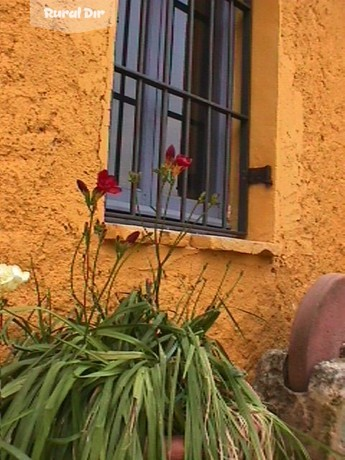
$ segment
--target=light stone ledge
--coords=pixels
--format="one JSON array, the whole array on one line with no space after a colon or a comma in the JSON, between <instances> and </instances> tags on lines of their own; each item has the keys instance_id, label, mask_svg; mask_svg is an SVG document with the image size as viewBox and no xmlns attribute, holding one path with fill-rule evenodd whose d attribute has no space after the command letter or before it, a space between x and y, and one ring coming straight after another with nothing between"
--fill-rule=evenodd
<instances>
[{"instance_id":1,"label":"light stone ledge","mask_svg":"<svg viewBox=\"0 0 345 460\"><path fill-rule=\"evenodd\" d=\"M280 251L278 245L273 243L238 239L230 237L213 236L205 235L190 235L190 246L194 248L233 252L251 255L254 255L268 257L279 255Z\"/></svg>"},{"instance_id":2,"label":"light stone ledge","mask_svg":"<svg viewBox=\"0 0 345 460\"><path fill-rule=\"evenodd\" d=\"M182 247L190 249L221 251L231 252L250 255L266 257L272 257L280 254L280 247L276 243L245 240L228 237L208 235L192 234L187 233L183 239L179 242L178 247ZM107 224L107 231L106 240L112 240L119 236L124 239L134 231L139 231L144 236L145 230L140 226L113 224ZM179 232L171 230L165 230L161 239L161 244L170 246L173 245ZM152 231L148 227L147 231Z\"/></svg>"}]
</instances>

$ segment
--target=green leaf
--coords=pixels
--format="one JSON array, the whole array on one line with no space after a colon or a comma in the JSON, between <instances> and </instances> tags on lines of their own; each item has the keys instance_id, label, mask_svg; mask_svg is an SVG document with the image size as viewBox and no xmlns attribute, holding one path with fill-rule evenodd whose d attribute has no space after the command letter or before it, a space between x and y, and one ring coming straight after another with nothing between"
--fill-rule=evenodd
<instances>
[{"instance_id":1,"label":"green leaf","mask_svg":"<svg viewBox=\"0 0 345 460\"><path fill-rule=\"evenodd\" d=\"M32 455L33 460L39 460L41 457L45 448L46 444L54 425L54 419L64 400L70 391L76 379L75 375L69 368L65 368L64 371L60 377L58 382L55 386L53 391L47 400L41 413L41 415L37 422L35 427L36 437Z\"/></svg>"},{"instance_id":2,"label":"green leaf","mask_svg":"<svg viewBox=\"0 0 345 460\"><path fill-rule=\"evenodd\" d=\"M26 455L26 454L16 447L7 443L1 439L0 440L0 451L4 451L8 453L13 457L18 460L32 460L31 458Z\"/></svg>"},{"instance_id":3,"label":"green leaf","mask_svg":"<svg viewBox=\"0 0 345 460\"><path fill-rule=\"evenodd\" d=\"M119 341L120 342L125 342L132 345L138 349L143 350L154 357L156 357L155 353L142 341L135 338L129 335L118 332L114 330L110 327L102 328L104 327L98 327L94 332L95 335L101 337L110 337Z\"/></svg>"}]
</instances>

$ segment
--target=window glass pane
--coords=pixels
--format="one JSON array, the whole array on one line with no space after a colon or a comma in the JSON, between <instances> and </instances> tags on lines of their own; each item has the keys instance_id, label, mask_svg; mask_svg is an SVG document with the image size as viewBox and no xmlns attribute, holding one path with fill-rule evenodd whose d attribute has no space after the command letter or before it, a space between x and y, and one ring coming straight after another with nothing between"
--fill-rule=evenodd
<instances>
[{"instance_id":1,"label":"window glass pane","mask_svg":"<svg viewBox=\"0 0 345 460\"><path fill-rule=\"evenodd\" d=\"M186 48L187 23L188 15L183 11L174 7L173 30L173 34L171 56L170 79L170 84L179 88L183 89L184 85L185 60Z\"/></svg>"},{"instance_id":2,"label":"window glass pane","mask_svg":"<svg viewBox=\"0 0 345 460\"><path fill-rule=\"evenodd\" d=\"M124 65L132 69L137 70L139 46L140 17L141 5L141 0L123 0L119 2L118 26L116 38L116 51L115 55L117 64Z\"/></svg>"},{"instance_id":3,"label":"window glass pane","mask_svg":"<svg viewBox=\"0 0 345 460\"><path fill-rule=\"evenodd\" d=\"M193 161L189 170L180 175L173 188L168 211L169 218L176 222L186 219L200 194L206 190L209 197L216 192L221 206L210 209L206 221L196 223L212 227L226 227L226 216L234 231L238 228L238 206L241 196L239 173L240 135L241 123L210 105L198 102L186 94L184 90L241 113L241 94L244 89L242 72L243 50L248 48L247 35L242 33L247 11L240 9L233 0L193 0L193 11L189 0L119 0L119 18L116 43L116 64L125 68L138 71L139 48L142 50L140 71L146 75L146 81L128 76L125 70L117 68L114 79L110 139L109 170L116 173L125 192L112 200L112 209L133 213L132 217L136 220L135 210L126 205L133 200L128 182L128 171L132 170L134 164L141 173L138 196L143 216L147 219L153 216L157 200L157 176L153 172L164 159L164 150L172 143L177 152L191 157ZM165 71L164 90L156 87L155 80L162 81ZM192 218L194 224L202 211L201 206ZM182 90L181 94L172 94L166 84L171 85L174 91ZM134 144L139 158L134 159ZM135 116L138 128L135 133ZM187 57L191 51L190 64ZM166 196L160 201L163 206ZM136 115L136 107L141 109Z\"/></svg>"},{"instance_id":4,"label":"window glass pane","mask_svg":"<svg viewBox=\"0 0 345 460\"><path fill-rule=\"evenodd\" d=\"M115 60L115 64L121 64L124 62L123 51L123 46L125 29L126 19L126 9L128 0L120 0L118 7L118 14L116 34Z\"/></svg>"},{"instance_id":5,"label":"window glass pane","mask_svg":"<svg viewBox=\"0 0 345 460\"><path fill-rule=\"evenodd\" d=\"M126 77L125 82L125 95L128 97L135 99L136 95L136 89L137 83L136 85L136 80L128 77Z\"/></svg>"},{"instance_id":6,"label":"window glass pane","mask_svg":"<svg viewBox=\"0 0 345 460\"><path fill-rule=\"evenodd\" d=\"M141 173L141 178L140 185L143 190L148 201L145 204L155 206L157 184L156 179L156 174L153 174L153 170L158 168L159 163L160 143L162 100L162 92L149 85L144 85L143 94L143 101L141 123L140 143L139 154L140 154L139 169Z\"/></svg>"},{"instance_id":7,"label":"window glass pane","mask_svg":"<svg viewBox=\"0 0 345 460\"><path fill-rule=\"evenodd\" d=\"M111 175L116 174L115 170L116 160L117 133L118 114L119 106L119 102L114 98L112 102L111 115L110 140L110 146L108 164L108 169Z\"/></svg>"},{"instance_id":8,"label":"window glass pane","mask_svg":"<svg viewBox=\"0 0 345 460\"><path fill-rule=\"evenodd\" d=\"M178 154L180 149L181 141L181 134L182 122L173 118L169 117L168 118L167 127L166 144L167 148L170 145L174 145L177 153Z\"/></svg>"},{"instance_id":9,"label":"window glass pane","mask_svg":"<svg viewBox=\"0 0 345 460\"><path fill-rule=\"evenodd\" d=\"M136 80L129 77L124 77L119 73L117 71L114 76L114 80L113 84L114 92L118 95L126 96L131 98L134 99L136 98ZM124 87L122 90L123 92L121 93L121 86L123 77L125 81Z\"/></svg>"},{"instance_id":10,"label":"window glass pane","mask_svg":"<svg viewBox=\"0 0 345 460\"><path fill-rule=\"evenodd\" d=\"M181 97L173 96L175 95L170 95L169 98L169 111L170 111L177 115L181 115L182 117L183 100Z\"/></svg>"},{"instance_id":11,"label":"window glass pane","mask_svg":"<svg viewBox=\"0 0 345 460\"><path fill-rule=\"evenodd\" d=\"M116 93L120 93L121 82L121 78L122 78L121 74L117 72L115 72L114 76L113 85L113 89Z\"/></svg>"},{"instance_id":12,"label":"window glass pane","mask_svg":"<svg viewBox=\"0 0 345 460\"><path fill-rule=\"evenodd\" d=\"M128 41L127 60L126 67L137 70L138 61L139 45L140 20L141 0L134 0L130 1L130 5L131 3L130 12L130 18L128 30Z\"/></svg>"},{"instance_id":13,"label":"window glass pane","mask_svg":"<svg viewBox=\"0 0 345 460\"><path fill-rule=\"evenodd\" d=\"M148 14L149 20L147 28L144 72L149 76L156 79L162 80L163 76L166 29L166 10L167 2L160 0L150 0L148 4Z\"/></svg>"},{"instance_id":14,"label":"window glass pane","mask_svg":"<svg viewBox=\"0 0 345 460\"><path fill-rule=\"evenodd\" d=\"M119 182L122 187L129 187L128 182L128 173L132 170L133 152L134 126L135 107L128 104L124 104L123 113L123 122L121 142L121 158L119 170L118 174Z\"/></svg>"},{"instance_id":15,"label":"window glass pane","mask_svg":"<svg viewBox=\"0 0 345 460\"><path fill-rule=\"evenodd\" d=\"M222 105L227 106L228 95L231 82L231 78L229 74L229 60L231 31L229 26L230 22L230 2L226 0L219 0L215 2L215 24L214 31L213 54L212 90L212 99L213 101Z\"/></svg>"}]
</instances>

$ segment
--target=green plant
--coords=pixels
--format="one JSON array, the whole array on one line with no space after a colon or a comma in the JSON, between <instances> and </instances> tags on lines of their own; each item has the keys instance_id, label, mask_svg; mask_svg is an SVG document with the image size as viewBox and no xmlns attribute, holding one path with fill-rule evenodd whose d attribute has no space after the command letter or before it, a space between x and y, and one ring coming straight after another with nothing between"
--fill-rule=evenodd
<instances>
[{"instance_id":1,"label":"green plant","mask_svg":"<svg viewBox=\"0 0 345 460\"><path fill-rule=\"evenodd\" d=\"M210 307L200 314L187 307L193 295L197 301L203 287L202 274L179 308L162 308L160 297L166 262L186 232L182 230L176 237L175 242L164 255L161 251L162 229L131 233L126 240L117 237L114 247L115 258L106 280L99 287L97 275L101 246L105 237L106 227L95 219L97 203L105 193L119 193L119 186L103 170L92 193L81 180L78 187L85 199L89 214L89 218L72 260L71 285L74 302L73 314L67 319L52 311L49 296L42 298L37 281L38 304L28 319L20 312L3 307L2 313L10 316L5 323L2 333L3 339L14 349L11 358L2 369L2 414L0 447L3 459L62 460L166 460L174 435L183 435L186 460L255 459L261 460L304 459L308 457L302 445L287 426L266 409L243 375L228 359L220 344L208 338L207 333L218 317L226 296L220 296L221 286ZM117 274L131 253L145 243L153 243L157 264L152 269L153 278L113 304ZM167 152L166 161L158 171L162 187L168 186L168 197L176 178L190 163L182 156L176 156L171 147ZM82 268L83 292L76 291L75 272L78 266ZM11 338L10 330L14 323L22 329L21 341ZM203 195L197 204L203 206L214 205L206 203Z\"/></svg>"}]
</instances>

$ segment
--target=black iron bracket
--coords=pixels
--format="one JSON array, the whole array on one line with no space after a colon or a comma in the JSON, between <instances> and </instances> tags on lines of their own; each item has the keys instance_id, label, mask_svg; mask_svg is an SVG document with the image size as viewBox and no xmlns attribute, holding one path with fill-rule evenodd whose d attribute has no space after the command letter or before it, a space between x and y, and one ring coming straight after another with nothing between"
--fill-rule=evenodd
<instances>
[{"instance_id":1,"label":"black iron bracket","mask_svg":"<svg viewBox=\"0 0 345 460\"><path fill-rule=\"evenodd\" d=\"M272 179L271 166L267 165L263 167L251 168L248 169L248 184L250 185L259 184L263 184L267 186L272 186L273 184Z\"/></svg>"}]
</instances>

